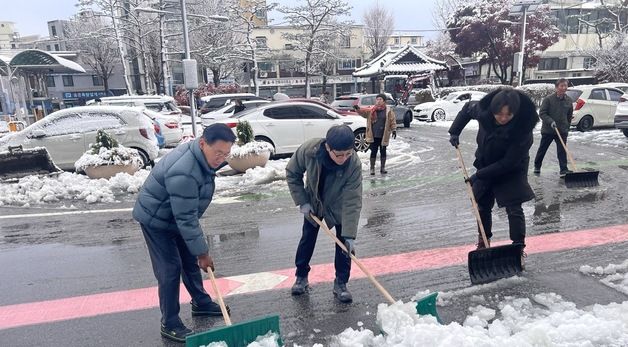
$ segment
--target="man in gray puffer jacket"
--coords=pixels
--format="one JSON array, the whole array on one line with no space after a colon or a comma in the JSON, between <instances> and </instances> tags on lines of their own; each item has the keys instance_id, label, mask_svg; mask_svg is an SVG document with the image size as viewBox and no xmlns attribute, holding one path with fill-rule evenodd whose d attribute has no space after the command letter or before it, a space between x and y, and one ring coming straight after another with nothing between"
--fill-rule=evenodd
<instances>
[{"instance_id":1,"label":"man in gray puffer jacket","mask_svg":"<svg viewBox=\"0 0 628 347\"><path fill-rule=\"evenodd\" d=\"M199 220L211 202L215 187L215 172L221 165L229 154L236 137L230 128L223 124L214 124L205 129L201 138L180 145L155 165L139 193L132 215L140 224L149 252L155 276L158 282L160 307L162 315L161 324L161 335L176 342L185 342L185 337L193 333L182 322L179 316L179 291L181 278L192 299L192 316L221 316L220 306L214 303L203 287L200 268L207 272L208 267L214 268Z\"/></svg>"}]
</instances>

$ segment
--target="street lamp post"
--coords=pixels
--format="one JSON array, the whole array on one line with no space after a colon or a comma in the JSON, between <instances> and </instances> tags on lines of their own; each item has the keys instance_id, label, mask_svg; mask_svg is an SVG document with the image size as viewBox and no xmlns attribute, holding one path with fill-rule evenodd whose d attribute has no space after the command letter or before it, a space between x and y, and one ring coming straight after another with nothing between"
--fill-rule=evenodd
<instances>
[{"instance_id":1,"label":"street lamp post","mask_svg":"<svg viewBox=\"0 0 628 347\"><path fill-rule=\"evenodd\" d=\"M512 16L522 15L522 27L520 49L519 58L517 62L518 84L520 87L523 83L523 65L525 49L525 37L527 22L527 16L528 12L534 12L537 8L542 2L541 0L515 0L512 6L509 14ZM499 22L505 22L504 20Z\"/></svg>"}]
</instances>

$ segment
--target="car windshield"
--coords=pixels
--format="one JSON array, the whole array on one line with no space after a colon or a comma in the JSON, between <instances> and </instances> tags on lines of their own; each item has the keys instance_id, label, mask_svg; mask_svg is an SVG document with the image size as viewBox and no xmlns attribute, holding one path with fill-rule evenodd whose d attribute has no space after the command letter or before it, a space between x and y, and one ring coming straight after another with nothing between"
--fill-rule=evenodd
<instances>
[{"instance_id":1,"label":"car windshield","mask_svg":"<svg viewBox=\"0 0 628 347\"><path fill-rule=\"evenodd\" d=\"M566 93L574 102L579 98L582 93L582 90L570 89L569 88L566 92Z\"/></svg>"},{"instance_id":2,"label":"car windshield","mask_svg":"<svg viewBox=\"0 0 628 347\"><path fill-rule=\"evenodd\" d=\"M448 95L444 98L444 100L449 101L451 101L455 99L458 95L457 93L452 93Z\"/></svg>"},{"instance_id":3,"label":"car windshield","mask_svg":"<svg viewBox=\"0 0 628 347\"><path fill-rule=\"evenodd\" d=\"M350 99L337 99L331 103L331 107L335 107L348 108L352 107L354 103L357 98L352 98Z\"/></svg>"}]
</instances>

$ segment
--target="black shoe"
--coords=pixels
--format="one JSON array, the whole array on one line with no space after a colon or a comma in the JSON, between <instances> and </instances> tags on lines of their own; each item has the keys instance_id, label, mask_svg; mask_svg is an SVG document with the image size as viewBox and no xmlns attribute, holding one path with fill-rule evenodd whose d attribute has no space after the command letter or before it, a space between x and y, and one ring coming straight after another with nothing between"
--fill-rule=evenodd
<instances>
[{"instance_id":1,"label":"black shoe","mask_svg":"<svg viewBox=\"0 0 628 347\"><path fill-rule=\"evenodd\" d=\"M537 175L540 174L541 169L536 167L535 167L533 171L533 173Z\"/></svg>"},{"instance_id":2,"label":"black shoe","mask_svg":"<svg viewBox=\"0 0 628 347\"><path fill-rule=\"evenodd\" d=\"M340 302L345 303L351 303L352 301L352 296L351 294L346 287L346 283L340 283L336 280L335 279L334 284L333 293L335 297L337 297Z\"/></svg>"},{"instance_id":3,"label":"black shoe","mask_svg":"<svg viewBox=\"0 0 628 347\"><path fill-rule=\"evenodd\" d=\"M295 296L304 294L307 290L309 286L308 279L307 277L297 277L295 282L291 289L291 294Z\"/></svg>"},{"instance_id":4,"label":"black shoe","mask_svg":"<svg viewBox=\"0 0 628 347\"><path fill-rule=\"evenodd\" d=\"M192 316L222 316L222 312L218 303L212 302L206 305L202 305L198 306L193 302L191 302L192 310ZM230 315L230 307L226 304L227 313Z\"/></svg>"},{"instance_id":5,"label":"black shoe","mask_svg":"<svg viewBox=\"0 0 628 347\"><path fill-rule=\"evenodd\" d=\"M573 171L572 170L564 169L566 170L561 170L560 173L560 177L563 177L567 175L565 174L573 173Z\"/></svg>"},{"instance_id":6,"label":"black shoe","mask_svg":"<svg viewBox=\"0 0 628 347\"><path fill-rule=\"evenodd\" d=\"M183 325L171 328L168 328L163 325L161 327L161 335L166 338L176 342L185 343L186 337L193 334L193 331L189 329Z\"/></svg>"}]
</instances>

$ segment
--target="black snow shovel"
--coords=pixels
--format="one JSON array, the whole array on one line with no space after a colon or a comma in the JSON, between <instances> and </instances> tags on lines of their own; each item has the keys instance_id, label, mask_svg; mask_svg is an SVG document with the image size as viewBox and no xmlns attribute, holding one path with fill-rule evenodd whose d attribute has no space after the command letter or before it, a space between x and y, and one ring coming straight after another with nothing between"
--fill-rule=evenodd
<instances>
[{"instance_id":1,"label":"black snow shovel","mask_svg":"<svg viewBox=\"0 0 628 347\"><path fill-rule=\"evenodd\" d=\"M599 171L579 171L572 156L562 138L557 128L554 128L561 143L568 157L574 172L568 173L564 176L565 184L567 188L572 188L593 187L599 185L598 179Z\"/></svg>"},{"instance_id":2,"label":"black snow shovel","mask_svg":"<svg viewBox=\"0 0 628 347\"><path fill-rule=\"evenodd\" d=\"M472 284L480 284L492 282L498 279L510 277L523 271L522 256L523 246L516 244L491 247L488 240L480 217L478 207L474 195L471 184L468 180L468 174L459 148L456 147L459 162L465 178L468 192L472 205L474 215L478 224L483 241L487 248L472 251L468 253L468 266L470 278Z\"/></svg>"}]
</instances>

